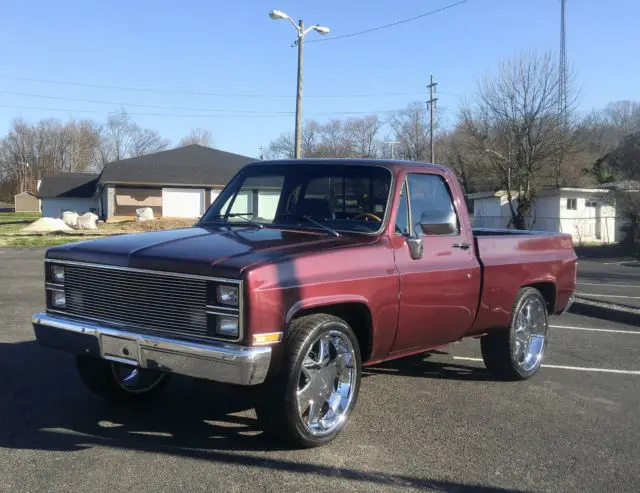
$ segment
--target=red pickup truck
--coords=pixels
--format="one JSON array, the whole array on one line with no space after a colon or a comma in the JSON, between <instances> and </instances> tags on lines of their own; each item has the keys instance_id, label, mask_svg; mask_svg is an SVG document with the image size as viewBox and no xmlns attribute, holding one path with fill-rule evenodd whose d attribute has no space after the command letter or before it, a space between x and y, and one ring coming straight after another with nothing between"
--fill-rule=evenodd
<instances>
[{"instance_id":1,"label":"red pickup truck","mask_svg":"<svg viewBox=\"0 0 640 493\"><path fill-rule=\"evenodd\" d=\"M152 396L166 384L171 372L255 389L257 414L266 429L298 446L311 447L329 442L342 430L357 401L363 366L422 352L470 336L479 337L485 365L497 378L519 380L531 377L539 370L548 338L548 317L566 311L575 290L577 260L569 234L504 230L473 230L458 180L447 167L412 162L312 159L253 163L240 170L192 228L117 236L50 248L45 259L46 311L32 316L36 338L41 344L77 354L78 372L89 390L114 401Z\"/></svg>"}]
</instances>

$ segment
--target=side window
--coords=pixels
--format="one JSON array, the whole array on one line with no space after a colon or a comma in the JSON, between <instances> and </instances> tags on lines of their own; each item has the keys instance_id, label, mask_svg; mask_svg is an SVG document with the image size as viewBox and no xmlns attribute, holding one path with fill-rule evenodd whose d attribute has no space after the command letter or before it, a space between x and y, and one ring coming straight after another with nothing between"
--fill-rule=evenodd
<instances>
[{"instance_id":1,"label":"side window","mask_svg":"<svg viewBox=\"0 0 640 493\"><path fill-rule=\"evenodd\" d=\"M410 234L409 225L409 219L408 215L409 211L407 193L407 187L406 180L402 187L398 208L395 227L395 231L397 234L408 235Z\"/></svg>"},{"instance_id":2,"label":"side window","mask_svg":"<svg viewBox=\"0 0 640 493\"><path fill-rule=\"evenodd\" d=\"M435 213L440 217L446 217L446 213L453 213L455 217L457 232L459 232L459 224L448 185L446 183L443 178L437 175L419 174L410 174L407 179L409 190L410 212L411 221L414 231L418 232L421 237L423 234L418 225L424 212L432 217Z\"/></svg>"}]
</instances>

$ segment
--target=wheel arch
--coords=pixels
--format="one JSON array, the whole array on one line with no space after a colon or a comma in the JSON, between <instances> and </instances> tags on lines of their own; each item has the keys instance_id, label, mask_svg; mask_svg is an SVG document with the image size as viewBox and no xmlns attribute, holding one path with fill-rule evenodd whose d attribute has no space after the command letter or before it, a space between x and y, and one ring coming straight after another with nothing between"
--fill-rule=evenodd
<instances>
[{"instance_id":1,"label":"wheel arch","mask_svg":"<svg viewBox=\"0 0 640 493\"><path fill-rule=\"evenodd\" d=\"M537 289L541 294L545 300L547 307L547 312L550 314L554 313L556 304L557 296L557 290L555 282L547 280L546 281L542 281L528 284L522 287L529 287Z\"/></svg>"},{"instance_id":2,"label":"wheel arch","mask_svg":"<svg viewBox=\"0 0 640 493\"><path fill-rule=\"evenodd\" d=\"M365 299L361 297L345 298L340 298L336 299L332 298L320 298L297 303L288 312L286 318L287 326L292 320L308 315L318 313L324 313L336 316L342 319L349 324L357 338L363 363L369 360L371 356L373 347L373 321L371 311Z\"/></svg>"}]
</instances>

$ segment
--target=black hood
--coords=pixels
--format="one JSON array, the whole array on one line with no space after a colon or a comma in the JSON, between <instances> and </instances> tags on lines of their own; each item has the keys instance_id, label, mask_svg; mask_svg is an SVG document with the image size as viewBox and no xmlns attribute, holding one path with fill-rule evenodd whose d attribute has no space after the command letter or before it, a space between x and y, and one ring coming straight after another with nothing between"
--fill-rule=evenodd
<instances>
[{"instance_id":1,"label":"black hood","mask_svg":"<svg viewBox=\"0 0 640 493\"><path fill-rule=\"evenodd\" d=\"M364 235L335 237L313 231L295 231L266 228L262 229L250 227L193 227L181 229L113 236L106 238L75 243L52 248L47 251L47 258L126 267L226 277L239 277L243 269L252 265L276 260L287 256L374 242L376 238Z\"/></svg>"}]
</instances>

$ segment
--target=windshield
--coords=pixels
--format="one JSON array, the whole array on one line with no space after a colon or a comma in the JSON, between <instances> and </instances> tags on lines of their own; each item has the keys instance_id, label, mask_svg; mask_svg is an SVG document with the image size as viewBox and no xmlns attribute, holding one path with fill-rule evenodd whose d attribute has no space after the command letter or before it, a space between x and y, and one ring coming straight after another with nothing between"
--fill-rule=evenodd
<instances>
[{"instance_id":1,"label":"windshield","mask_svg":"<svg viewBox=\"0 0 640 493\"><path fill-rule=\"evenodd\" d=\"M284 165L270 164L249 166L240 172L221 193L202 218L201 223L250 224L257 226L290 227L364 233L378 232L381 228L387 209L392 176L390 170L377 166L331 164L327 165L297 163Z\"/></svg>"}]
</instances>

